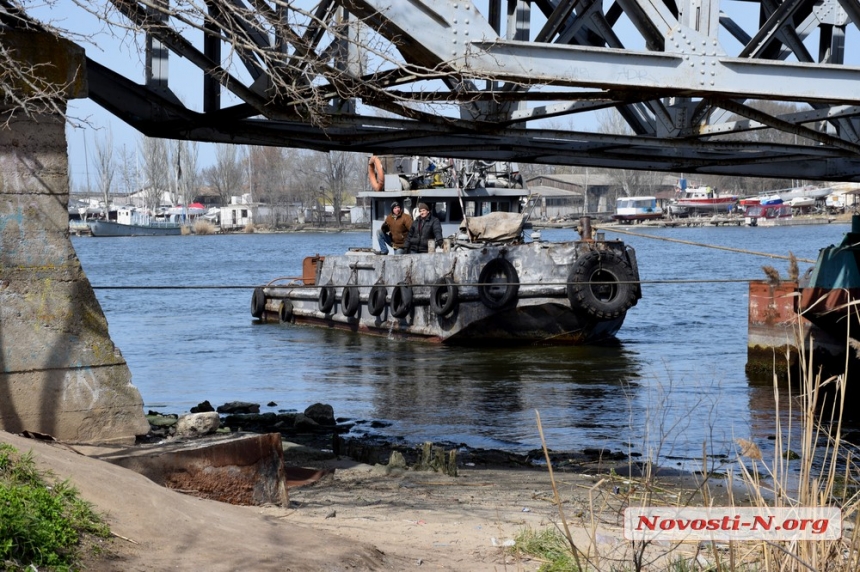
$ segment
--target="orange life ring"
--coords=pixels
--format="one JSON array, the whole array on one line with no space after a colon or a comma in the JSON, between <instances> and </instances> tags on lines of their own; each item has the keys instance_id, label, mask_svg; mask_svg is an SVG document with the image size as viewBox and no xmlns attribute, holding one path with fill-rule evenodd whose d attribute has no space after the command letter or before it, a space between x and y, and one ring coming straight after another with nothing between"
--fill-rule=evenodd
<instances>
[{"instance_id":1,"label":"orange life ring","mask_svg":"<svg viewBox=\"0 0 860 572\"><path fill-rule=\"evenodd\" d=\"M368 175L371 188L375 191L382 191L384 188L384 172L381 160L377 156L373 155L369 158L368 167Z\"/></svg>"}]
</instances>

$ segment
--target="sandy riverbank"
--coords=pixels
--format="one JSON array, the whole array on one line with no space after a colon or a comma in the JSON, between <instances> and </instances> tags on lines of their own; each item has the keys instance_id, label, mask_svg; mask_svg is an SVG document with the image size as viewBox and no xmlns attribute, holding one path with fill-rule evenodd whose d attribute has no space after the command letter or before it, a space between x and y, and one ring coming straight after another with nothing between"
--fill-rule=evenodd
<instances>
[{"instance_id":1,"label":"sandy riverbank","mask_svg":"<svg viewBox=\"0 0 860 572\"><path fill-rule=\"evenodd\" d=\"M319 470L326 476L291 483L289 506L242 507L201 499L164 488L131 471L81 454L75 448L0 432L0 439L23 451L32 450L38 464L63 479L69 479L106 519L116 537L104 546L101 555L87 559L88 571L226 570L397 570L424 569L462 571L537 570L539 562L514 557L506 548L520 531L558 525L560 517L549 472L502 453L463 459L457 477L432 472L365 464L300 445L287 445L285 456L288 466ZM626 503L639 498L644 490L638 480L621 477L626 463L570 463L555 471L555 483L575 541L580 547L598 546L604 554L625 562L625 547L618 512ZM697 502L696 477L671 475L659 478L653 492L665 502ZM713 483L711 491L725 491L723 481Z\"/></svg>"}]
</instances>

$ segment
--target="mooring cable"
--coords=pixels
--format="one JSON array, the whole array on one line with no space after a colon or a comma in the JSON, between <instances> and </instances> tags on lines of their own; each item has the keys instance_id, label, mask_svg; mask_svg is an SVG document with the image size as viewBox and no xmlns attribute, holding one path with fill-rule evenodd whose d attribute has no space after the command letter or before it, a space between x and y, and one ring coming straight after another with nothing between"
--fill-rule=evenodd
<instances>
[{"instance_id":1,"label":"mooring cable","mask_svg":"<svg viewBox=\"0 0 860 572\"><path fill-rule=\"evenodd\" d=\"M778 259L788 260L793 259L791 255L786 256L734 248L707 244L666 237L662 237L630 231L621 230L614 227L601 227L601 232L615 232L628 235L689 245L711 248L733 252ZM799 262L814 264L815 260L797 258L793 258Z\"/></svg>"},{"instance_id":2,"label":"mooring cable","mask_svg":"<svg viewBox=\"0 0 860 572\"><path fill-rule=\"evenodd\" d=\"M91 286L95 290L155 290L228 289L254 289L259 287L274 288L305 289L315 289L328 286L336 288L342 288L348 286L356 286L355 284L327 284L323 285L285 284L259 284L257 285L194 285L177 286L161 285L139 286L132 285L110 286ZM602 285L625 284L685 284L748 283L754 281L763 280L760 278L729 278L725 279L670 279L634 280L575 282L577 284ZM517 285L522 286L566 286L574 283L565 281L556 281L552 282L542 281L540 282L490 282L456 283L457 286L468 286L472 287ZM368 288L374 286L395 287L404 285L400 283L376 283L358 286ZM411 287L430 287L441 286L437 281L432 283L417 283L407 284Z\"/></svg>"}]
</instances>

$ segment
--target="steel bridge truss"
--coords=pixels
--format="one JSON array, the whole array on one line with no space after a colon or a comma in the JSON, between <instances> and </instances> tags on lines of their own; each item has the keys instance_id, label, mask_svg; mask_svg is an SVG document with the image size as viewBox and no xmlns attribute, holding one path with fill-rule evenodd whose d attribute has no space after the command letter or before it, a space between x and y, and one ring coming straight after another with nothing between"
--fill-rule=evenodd
<instances>
[{"instance_id":1,"label":"steel bridge truss","mask_svg":"<svg viewBox=\"0 0 860 572\"><path fill-rule=\"evenodd\" d=\"M323 0L302 10L301 2L250 0L208 0L204 12L194 12L194 3L173 0L163 13L151 7L159 2L110 0L118 15L147 33L146 83L140 84L88 59L89 97L150 137L377 153L414 154L691 173L829 180L860 181L860 67L845 64L845 54L860 54L860 2L856 0L721 0L486 0ZM201 69L202 100L189 108L171 93L168 53L183 57ZM608 121L610 108L616 109L623 121Z\"/></svg>"}]
</instances>

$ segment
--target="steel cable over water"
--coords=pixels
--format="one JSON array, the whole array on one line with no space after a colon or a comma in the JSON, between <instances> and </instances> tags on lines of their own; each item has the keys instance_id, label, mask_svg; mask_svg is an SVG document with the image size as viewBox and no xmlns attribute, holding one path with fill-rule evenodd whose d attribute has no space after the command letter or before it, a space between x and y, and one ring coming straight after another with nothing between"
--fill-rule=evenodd
<instances>
[{"instance_id":1,"label":"steel cable over water","mask_svg":"<svg viewBox=\"0 0 860 572\"><path fill-rule=\"evenodd\" d=\"M665 237L661 237L629 231L620 230L613 227L605 231L633 236L683 244L740 253L766 257L769 258L788 260L794 259L799 262L814 264L815 260L797 258L790 256L773 254L721 246L712 245Z\"/></svg>"},{"instance_id":2,"label":"steel cable over water","mask_svg":"<svg viewBox=\"0 0 860 572\"><path fill-rule=\"evenodd\" d=\"M306 289L319 289L321 285L273 284L258 285L218 285L174 286L158 285L142 286L126 285L118 286L91 286L95 290L166 290L251 289L262 287ZM619 284L686 284L747 283L761 279L759 278L750 279L742 278L736 279L663 279L632 281L602 281L576 282L576 284L604 285ZM479 282L467 283L456 283L460 286L503 286L510 285L531 286L566 286L574 283L565 281L555 282L495 282L483 283ZM370 287L376 285L388 287L395 287L403 284L395 283L390 284L382 283L366 284L359 287ZM439 285L435 283L410 283L410 287L433 287ZM327 285L336 288L356 285L344 283Z\"/></svg>"},{"instance_id":3,"label":"steel cable over water","mask_svg":"<svg viewBox=\"0 0 860 572\"><path fill-rule=\"evenodd\" d=\"M127 285L121 286L92 286L94 290L175 290L198 289L202 290L211 289L254 289L260 287L272 287L302 289L313 289L321 287L317 285L291 284L276 284L282 280L299 281L301 277L278 277L265 284L253 285L219 285L173 286L162 285L140 286ZM788 260L813 264L815 260L795 257L791 255L781 255L707 244L622 230L613 227L607 231L621 234L688 245L727 251L775 259ZM604 281L576 282L580 284L599 285L624 284L686 284L747 283L761 279L759 278L749 279L739 278L737 279L670 279L627 281ZM568 286L572 282L543 282L520 282L464 283L459 285L476 287L487 286L506 286L510 285L531 286ZM412 287L433 287L439 285L435 282L426 284L418 283L409 284ZM400 284L391 284L379 283L374 285L389 287L394 287ZM339 288L353 284L331 284L332 287Z\"/></svg>"}]
</instances>

